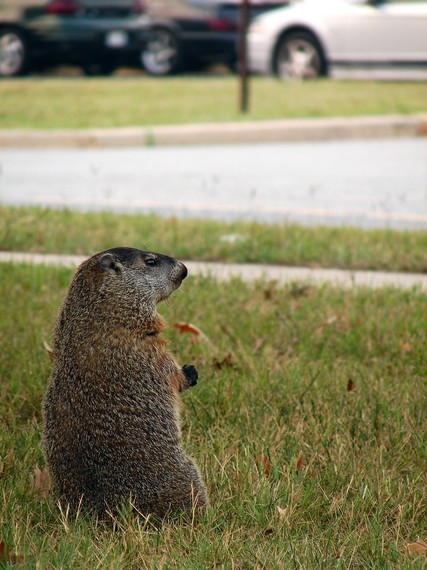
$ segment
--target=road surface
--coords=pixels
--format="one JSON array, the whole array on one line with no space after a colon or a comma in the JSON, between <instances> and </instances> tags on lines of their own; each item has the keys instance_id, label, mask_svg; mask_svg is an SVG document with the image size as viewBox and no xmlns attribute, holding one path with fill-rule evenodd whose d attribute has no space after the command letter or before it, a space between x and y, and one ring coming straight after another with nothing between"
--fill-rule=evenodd
<instances>
[{"instance_id":1,"label":"road surface","mask_svg":"<svg viewBox=\"0 0 427 570\"><path fill-rule=\"evenodd\" d=\"M28 204L91 210L110 210L126 212L154 212L165 215L201 217L227 220L236 219L251 219L270 222L297 222L307 224L351 225L360 227L427 228L427 138L408 139L215 146L142 148L89 150L81 149L42 150L0 149L0 203L20 205Z\"/></svg>"}]
</instances>

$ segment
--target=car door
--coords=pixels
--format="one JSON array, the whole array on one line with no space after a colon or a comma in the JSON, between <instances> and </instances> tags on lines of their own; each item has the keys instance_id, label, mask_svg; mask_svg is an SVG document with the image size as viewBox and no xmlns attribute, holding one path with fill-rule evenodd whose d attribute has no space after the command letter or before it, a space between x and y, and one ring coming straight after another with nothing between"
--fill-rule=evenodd
<instances>
[{"instance_id":1,"label":"car door","mask_svg":"<svg viewBox=\"0 0 427 570\"><path fill-rule=\"evenodd\" d=\"M340 18L341 39L342 37L340 59L344 61L358 63L406 63L427 62L427 2L418 0L386 0L380 1L370 0L353 0L351 10Z\"/></svg>"}]
</instances>

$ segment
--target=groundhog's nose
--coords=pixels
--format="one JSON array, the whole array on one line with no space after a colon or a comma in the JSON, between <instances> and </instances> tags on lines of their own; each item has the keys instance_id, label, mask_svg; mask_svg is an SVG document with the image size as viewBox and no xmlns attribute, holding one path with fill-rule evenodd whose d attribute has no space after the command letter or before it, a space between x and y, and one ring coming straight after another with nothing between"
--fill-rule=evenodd
<instances>
[{"instance_id":1,"label":"groundhog's nose","mask_svg":"<svg viewBox=\"0 0 427 570\"><path fill-rule=\"evenodd\" d=\"M186 278L188 274L188 270L186 266L185 265L181 263L181 278L182 280Z\"/></svg>"}]
</instances>

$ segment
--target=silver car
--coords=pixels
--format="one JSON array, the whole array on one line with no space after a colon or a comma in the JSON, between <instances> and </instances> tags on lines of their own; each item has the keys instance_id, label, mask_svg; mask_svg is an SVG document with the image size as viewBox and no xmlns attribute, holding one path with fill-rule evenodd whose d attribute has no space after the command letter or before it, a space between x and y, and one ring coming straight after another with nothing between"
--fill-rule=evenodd
<instances>
[{"instance_id":1,"label":"silver car","mask_svg":"<svg viewBox=\"0 0 427 570\"><path fill-rule=\"evenodd\" d=\"M305 79L328 75L343 78L410 79L427 79L427 2L415 0L302 0L263 15L253 21L248 34L249 65L252 72L264 74L274 74L283 79Z\"/></svg>"}]
</instances>

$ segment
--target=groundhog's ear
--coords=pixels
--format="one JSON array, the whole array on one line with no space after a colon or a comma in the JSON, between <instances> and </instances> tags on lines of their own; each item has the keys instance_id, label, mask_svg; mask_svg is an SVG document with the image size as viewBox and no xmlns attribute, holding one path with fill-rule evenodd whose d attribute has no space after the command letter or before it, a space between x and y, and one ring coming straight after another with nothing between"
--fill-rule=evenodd
<instances>
[{"instance_id":1,"label":"groundhog's ear","mask_svg":"<svg viewBox=\"0 0 427 570\"><path fill-rule=\"evenodd\" d=\"M123 271L123 266L117 258L117 257L110 253L106 253L99 259L99 264L103 270L110 270L119 273Z\"/></svg>"}]
</instances>

